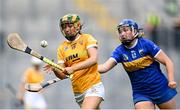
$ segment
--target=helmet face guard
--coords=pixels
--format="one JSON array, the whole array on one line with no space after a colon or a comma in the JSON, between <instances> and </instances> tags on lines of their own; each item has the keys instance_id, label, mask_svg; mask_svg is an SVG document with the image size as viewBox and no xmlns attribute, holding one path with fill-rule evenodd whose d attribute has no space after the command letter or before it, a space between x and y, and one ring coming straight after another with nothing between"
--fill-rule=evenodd
<instances>
[{"instance_id":1,"label":"helmet face guard","mask_svg":"<svg viewBox=\"0 0 180 110\"><path fill-rule=\"evenodd\" d=\"M67 40L72 41L74 40L77 34L79 34L81 29L82 25L80 21L80 17L78 15L74 14L70 14L63 16L60 20L60 25L59 23L60 29L62 33L65 37ZM68 24L68 27L70 25L74 27L75 31L75 33L73 34L68 34L64 32L64 30Z\"/></svg>"},{"instance_id":2,"label":"helmet face guard","mask_svg":"<svg viewBox=\"0 0 180 110\"><path fill-rule=\"evenodd\" d=\"M133 37L125 40L121 40L122 44L127 45L131 44L132 41L138 36L139 32L139 28L137 24L134 20L130 19L124 19L124 21L123 19L117 27L118 31L118 32L120 35L121 37L121 32L122 34L121 30L125 30L127 29L130 28L130 30L134 33ZM125 28L127 28L125 29L124 28Z\"/></svg>"}]
</instances>

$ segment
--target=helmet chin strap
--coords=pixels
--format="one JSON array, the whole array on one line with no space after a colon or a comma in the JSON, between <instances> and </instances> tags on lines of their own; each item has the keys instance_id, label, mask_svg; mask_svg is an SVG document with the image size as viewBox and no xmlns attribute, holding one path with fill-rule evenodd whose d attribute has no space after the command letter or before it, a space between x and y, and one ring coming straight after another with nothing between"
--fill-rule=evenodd
<instances>
[{"instance_id":1,"label":"helmet chin strap","mask_svg":"<svg viewBox=\"0 0 180 110\"><path fill-rule=\"evenodd\" d=\"M75 37L80 33L78 32L77 31L76 35L72 36L65 36L65 38L69 41L73 41L77 38Z\"/></svg>"},{"instance_id":2,"label":"helmet chin strap","mask_svg":"<svg viewBox=\"0 0 180 110\"><path fill-rule=\"evenodd\" d=\"M133 39L130 40L130 39L123 42L122 43L123 45L128 46L132 43L132 40L133 42L135 38L136 39L139 33L138 32L134 35Z\"/></svg>"},{"instance_id":3,"label":"helmet chin strap","mask_svg":"<svg viewBox=\"0 0 180 110\"><path fill-rule=\"evenodd\" d=\"M65 36L65 37L68 41L72 41L75 40L76 37L74 36Z\"/></svg>"}]
</instances>

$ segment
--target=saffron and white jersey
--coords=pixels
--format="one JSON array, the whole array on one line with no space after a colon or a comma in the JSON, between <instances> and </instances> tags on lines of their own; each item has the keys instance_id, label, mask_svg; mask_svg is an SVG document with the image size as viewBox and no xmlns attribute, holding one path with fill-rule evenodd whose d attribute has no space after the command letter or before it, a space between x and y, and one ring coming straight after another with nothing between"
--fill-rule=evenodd
<instances>
[{"instance_id":1,"label":"saffron and white jersey","mask_svg":"<svg viewBox=\"0 0 180 110\"><path fill-rule=\"evenodd\" d=\"M33 92L25 91L24 98L24 103L25 109L45 109L47 106L46 102L43 96L40 92ZM28 83L32 83L36 84L36 83L38 84L43 82L44 80L44 76L42 72L40 71L38 71L33 68L28 68L25 72L23 78L23 82Z\"/></svg>"},{"instance_id":2,"label":"saffron and white jersey","mask_svg":"<svg viewBox=\"0 0 180 110\"><path fill-rule=\"evenodd\" d=\"M168 86L168 82L167 79L161 71L160 68L160 63L153 59L153 58L158 55L158 54L161 50L158 46L151 41L145 38L141 37L137 39L135 44L133 47L129 48L126 47L122 45L119 45L113 52L111 57L118 63L122 63L123 66L129 77L131 81L133 92L133 94L140 93L145 95L149 95L152 97L157 97L162 96L165 91L163 90L167 90Z\"/></svg>"},{"instance_id":3,"label":"saffron and white jersey","mask_svg":"<svg viewBox=\"0 0 180 110\"><path fill-rule=\"evenodd\" d=\"M23 78L24 82L27 83L42 83L44 81L44 77L43 73L39 72L41 71L36 71L36 70L32 68L28 68L25 72Z\"/></svg>"},{"instance_id":4,"label":"saffron and white jersey","mask_svg":"<svg viewBox=\"0 0 180 110\"><path fill-rule=\"evenodd\" d=\"M75 40L71 42L67 41L64 42L59 46L57 51L58 63L64 63L66 67L71 67L69 66L75 65L80 62L84 61L89 58L88 52L88 48L95 47L97 47L97 42L91 35L87 34L80 34ZM98 65L96 64L92 66L91 67L74 72L71 80L72 82L73 91L76 93L82 93L84 92L95 84L101 82L100 75L97 69Z\"/></svg>"}]
</instances>

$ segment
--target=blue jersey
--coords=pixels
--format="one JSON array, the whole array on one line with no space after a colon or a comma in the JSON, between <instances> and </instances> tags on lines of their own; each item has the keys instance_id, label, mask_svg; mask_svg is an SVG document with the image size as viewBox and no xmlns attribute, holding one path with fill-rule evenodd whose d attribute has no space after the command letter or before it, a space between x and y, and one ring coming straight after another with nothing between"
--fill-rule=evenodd
<instances>
[{"instance_id":1,"label":"blue jersey","mask_svg":"<svg viewBox=\"0 0 180 110\"><path fill-rule=\"evenodd\" d=\"M147 95L151 97L156 98L162 96L164 92L168 87L168 81L160 69L160 64L154 58L161 50L158 46L151 41L145 38L141 37L137 39L135 44L132 48L128 48L123 45L119 45L113 52L111 56L117 63L122 63L123 66L129 77L131 81L133 91L133 95L141 93L139 94Z\"/></svg>"}]
</instances>

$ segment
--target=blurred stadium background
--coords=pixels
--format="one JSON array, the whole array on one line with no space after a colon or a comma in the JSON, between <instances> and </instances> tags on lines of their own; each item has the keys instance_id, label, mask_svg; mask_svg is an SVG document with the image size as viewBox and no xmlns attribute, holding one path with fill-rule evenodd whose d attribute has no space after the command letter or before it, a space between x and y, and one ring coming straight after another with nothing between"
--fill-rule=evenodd
<instances>
[{"instance_id":1,"label":"blurred stadium background","mask_svg":"<svg viewBox=\"0 0 180 110\"><path fill-rule=\"evenodd\" d=\"M116 27L120 20L127 18L131 18L137 21L144 30L146 37L147 37L153 40L171 57L175 64L175 79L179 85L180 79L180 67L179 69L180 62L179 58L180 50L180 0L159 0L155 1L149 0L0 0L0 76L0 109L4 109L17 108L13 95L8 90L6 85L9 83L18 91L18 87L23 73L26 68L30 66L30 56L16 51L9 48L6 43L6 36L12 32L18 32L26 43L33 49L47 57L52 59L56 59L56 50L58 45L64 38L60 32L58 25L59 23L59 18L64 15L70 13L75 13L79 14L84 23L83 32L92 34L99 42L99 63L103 63L110 56L113 49L120 43L117 38ZM106 90L106 99L101 106L102 109L132 109L133 105L131 95L132 91L131 90L130 82L127 75L120 64L112 70L101 76ZM79 108L75 102L69 80L64 80L64 81L57 83L46 89L43 93L48 103L48 108L53 109L77 109ZM149 30L149 25L147 25L147 19L154 19L147 16L151 13L155 13L158 17L155 21L158 26L158 31L157 36L151 37ZM44 39L48 41L49 44L47 48L40 47L39 42ZM180 97L178 93L177 98L177 108L180 108ZM46 75L46 80L56 77L52 74L50 75ZM179 87L177 89L179 92Z\"/></svg>"}]
</instances>

